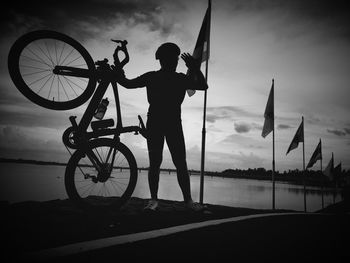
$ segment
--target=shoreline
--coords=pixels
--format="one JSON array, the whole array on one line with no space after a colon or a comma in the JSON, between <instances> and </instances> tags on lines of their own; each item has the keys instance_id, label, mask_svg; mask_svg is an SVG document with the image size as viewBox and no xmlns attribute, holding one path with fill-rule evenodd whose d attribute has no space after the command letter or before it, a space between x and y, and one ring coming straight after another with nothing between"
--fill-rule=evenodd
<instances>
[{"instance_id":1,"label":"shoreline","mask_svg":"<svg viewBox=\"0 0 350 263\"><path fill-rule=\"evenodd\" d=\"M245 174L237 175L227 174L227 170L220 172L205 171L204 176L210 177L214 177L232 179L246 179L251 180L272 181L271 176L261 175L248 175L250 170L255 171L249 168L248 170L241 170L246 172ZM25 164L39 165L48 166L66 166L66 163L54 162L42 161L22 159L1 158L0 156L0 163ZM322 178L318 178L310 177L305 182L306 186L317 187L321 187L334 188L334 184L330 181L326 181ZM275 175L275 182L286 183L299 186L304 184L303 178L288 176L288 178L280 175ZM176 173L175 169L160 168L161 172L166 172L170 174L172 173ZM193 170L189 170L189 174L192 175L200 176L200 171ZM137 169L139 172L144 171L148 171L148 168L142 167L138 167ZM259 168L254 170L257 171L261 168Z\"/></svg>"}]
</instances>

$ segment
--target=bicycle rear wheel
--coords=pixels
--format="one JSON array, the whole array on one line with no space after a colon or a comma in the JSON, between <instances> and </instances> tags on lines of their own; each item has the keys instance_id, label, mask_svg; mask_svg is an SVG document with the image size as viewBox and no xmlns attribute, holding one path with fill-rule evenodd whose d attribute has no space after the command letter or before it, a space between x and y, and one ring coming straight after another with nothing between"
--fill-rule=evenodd
<instances>
[{"instance_id":1,"label":"bicycle rear wheel","mask_svg":"<svg viewBox=\"0 0 350 263\"><path fill-rule=\"evenodd\" d=\"M66 35L58 32L45 30L41 30L28 33L20 37L13 45L10 50L8 58L8 66L10 75L18 90L26 97L33 102L45 108L56 110L68 110L79 106L88 100L91 96L96 86L96 81L93 76L95 69L94 61L86 50L80 43ZM89 78L59 75L53 73L54 66L67 66L75 68L84 69L91 73Z\"/></svg>"},{"instance_id":2,"label":"bicycle rear wheel","mask_svg":"<svg viewBox=\"0 0 350 263\"><path fill-rule=\"evenodd\" d=\"M86 149L80 149L75 152L70 159L66 168L65 179L65 185L67 193L70 199L85 207L109 207L120 208L131 196L137 183L137 166L135 158L129 149L123 144L119 142L117 144L114 140L107 138L101 138L92 141ZM102 164L102 169L111 169L111 171L104 174L103 170L98 171L89 157L92 151ZM115 156L107 154L111 150L115 152Z\"/></svg>"}]
</instances>

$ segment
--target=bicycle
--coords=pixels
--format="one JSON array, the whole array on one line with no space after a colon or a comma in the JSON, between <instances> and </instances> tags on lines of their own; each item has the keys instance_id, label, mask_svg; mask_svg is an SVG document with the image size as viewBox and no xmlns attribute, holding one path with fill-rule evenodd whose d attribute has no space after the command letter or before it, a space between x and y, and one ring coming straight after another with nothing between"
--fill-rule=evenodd
<instances>
[{"instance_id":1,"label":"bicycle","mask_svg":"<svg viewBox=\"0 0 350 263\"><path fill-rule=\"evenodd\" d=\"M145 127L139 115L139 126L123 126L118 92L117 79L111 77L129 61L129 56L126 45L128 41L113 40L117 45L114 52L114 65L109 65L107 59L94 62L87 50L78 42L69 36L55 31L41 30L27 33L15 41L10 50L8 58L8 66L10 75L16 87L26 98L43 107L54 110L66 110L76 108L91 99L79 123L76 122L76 116L69 116L71 126L64 131L62 138L64 144L71 155L65 170L65 188L69 198L80 205L87 207L102 207L112 206L120 208L131 196L137 183L137 164L134 156L130 149L120 141L120 134L129 132L140 133L145 136ZM114 119L99 120L93 121L94 116L98 110L109 84L112 85L116 104L117 120L114 128ZM124 59L120 61L119 52L124 53ZM90 125L93 131L87 131ZM69 148L76 151L72 154ZM114 136L108 139L104 136Z\"/></svg>"}]
</instances>

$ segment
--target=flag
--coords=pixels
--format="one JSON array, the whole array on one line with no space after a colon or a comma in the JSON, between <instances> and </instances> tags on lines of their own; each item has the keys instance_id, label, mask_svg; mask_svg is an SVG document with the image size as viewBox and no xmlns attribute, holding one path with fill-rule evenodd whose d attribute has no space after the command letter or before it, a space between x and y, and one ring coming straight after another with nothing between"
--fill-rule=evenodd
<instances>
[{"instance_id":1,"label":"flag","mask_svg":"<svg viewBox=\"0 0 350 263\"><path fill-rule=\"evenodd\" d=\"M341 177L341 173L342 169L341 162L334 168L334 179L337 179L335 180L340 181Z\"/></svg>"},{"instance_id":2,"label":"flag","mask_svg":"<svg viewBox=\"0 0 350 263\"><path fill-rule=\"evenodd\" d=\"M210 46L210 34L211 12L211 1L209 0L208 5L200 30L196 43L192 56L198 61L201 63L206 61L209 60ZM187 90L187 92L190 97L194 95L196 91L194 90Z\"/></svg>"},{"instance_id":3,"label":"flag","mask_svg":"<svg viewBox=\"0 0 350 263\"><path fill-rule=\"evenodd\" d=\"M306 168L311 168L318 160L322 160L322 155L321 142L321 138L319 142L319 143L316 148L312 155L310 160Z\"/></svg>"},{"instance_id":4,"label":"flag","mask_svg":"<svg viewBox=\"0 0 350 263\"><path fill-rule=\"evenodd\" d=\"M274 78L272 81L272 85L268 99L266 106L264 115L265 119L263 128L262 133L262 137L266 138L265 137L274 129Z\"/></svg>"},{"instance_id":5,"label":"flag","mask_svg":"<svg viewBox=\"0 0 350 263\"><path fill-rule=\"evenodd\" d=\"M304 130L303 119L292 141L287 151L286 155L292 150L298 147L299 142L304 142Z\"/></svg>"},{"instance_id":6,"label":"flag","mask_svg":"<svg viewBox=\"0 0 350 263\"><path fill-rule=\"evenodd\" d=\"M334 178L334 157L332 152L332 156L331 159L328 164L324 171L323 170L323 174L327 176L330 180L333 180Z\"/></svg>"}]
</instances>

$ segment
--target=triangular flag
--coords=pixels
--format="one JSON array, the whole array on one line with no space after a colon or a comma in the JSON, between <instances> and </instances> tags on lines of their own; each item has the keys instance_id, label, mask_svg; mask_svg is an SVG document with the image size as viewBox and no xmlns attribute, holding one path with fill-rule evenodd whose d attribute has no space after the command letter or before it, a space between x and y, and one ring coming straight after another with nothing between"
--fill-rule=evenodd
<instances>
[{"instance_id":1,"label":"triangular flag","mask_svg":"<svg viewBox=\"0 0 350 263\"><path fill-rule=\"evenodd\" d=\"M318 160L322 160L322 155L321 142L321 138L319 142L319 143L316 148L312 155L310 160L306 168L311 168Z\"/></svg>"},{"instance_id":2,"label":"triangular flag","mask_svg":"<svg viewBox=\"0 0 350 263\"><path fill-rule=\"evenodd\" d=\"M292 141L287 151L286 155L292 150L298 147L299 142L303 142L304 140L304 130L303 119Z\"/></svg>"},{"instance_id":3,"label":"triangular flag","mask_svg":"<svg viewBox=\"0 0 350 263\"><path fill-rule=\"evenodd\" d=\"M209 0L208 5L201 27L196 43L195 48L192 55L195 59L201 63L206 61L209 60L210 46L210 31L211 9L211 1ZM187 90L187 92L190 97L194 95L196 91L194 90Z\"/></svg>"},{"instance_id":4,"label":"triangular flag","mask_svg":"<svg viewBox=\"0 0 350 263\"><path fill-rule=\"evenodd\" d=\"M341 162L334 168L334 178L339 181L341 178L342 167Z\"/></svg>"},{"instance_id":5,"label":"triangular flag","mask_svg":"<svg viewBox=\"0 0 350 263\"><path fill-rule=\"evenodd\" d=\"M332 157L327 166L323 172L323 174L327 176L330 180L333 180L334 178L334 159L333 154L332 152Z\"/></svg>"},{"instance_id":6,"label":"triangular flag","mask_svg":"<svg viewBox=\"0 0 350 263\"><path fill-rule=\"evenodd\" d=\"M272 81L272 85L268 99L265 110L264 117L265 119L263 128L262 133L262 137L266 138L265 137L274 129L274 78Z\"/></svg>"}]
</instances>

